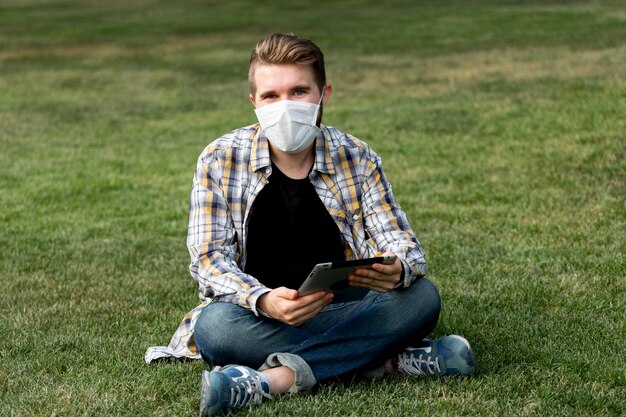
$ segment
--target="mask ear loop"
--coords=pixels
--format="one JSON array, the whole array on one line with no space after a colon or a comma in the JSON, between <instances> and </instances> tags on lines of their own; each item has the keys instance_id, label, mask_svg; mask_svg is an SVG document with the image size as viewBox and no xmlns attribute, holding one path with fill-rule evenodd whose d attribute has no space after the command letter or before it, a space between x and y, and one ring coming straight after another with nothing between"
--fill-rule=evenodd
<instances>
[{"instance_id":1,"label":"mask ear loop","mask_svg":"<svg viewBox=\"0 0 626 417\"><path fill-rule=\"evenodd\" d=\"M326 88L326 85L324 85L321 91L321 94L320 99L318 103L318 106L322 107L321 106L324 95L324 92Z\"/></svg>"},{"instance_id":2,"label":"mask ear loop","mask_svg":"<svg viewBox=\"0 0 626 417\"><path fill-rule=\"evenodd\" d=\"M319 125L318 124L318 119L320 111L322 107L322 103L324 95L324 92L326 88L326 86L325 84L321 90L321 93L319 101L317 105L318 107L315 115L316 123L315 121L315 126Z\"/></svg>"}]
</instances>

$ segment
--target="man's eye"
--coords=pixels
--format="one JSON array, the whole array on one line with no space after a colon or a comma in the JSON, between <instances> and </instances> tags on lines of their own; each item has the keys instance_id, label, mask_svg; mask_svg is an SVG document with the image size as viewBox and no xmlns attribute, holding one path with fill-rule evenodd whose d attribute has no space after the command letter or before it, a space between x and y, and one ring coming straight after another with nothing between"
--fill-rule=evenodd
<instances>
[{"instance_id":1,"label":"man's eye","mask_svg":"<svg viewBox=\"0 0 626 417\"><path fill-rule=\"evenodd\" d=\"M296 90L294 93L295 96L301 96L305 94L306 93L302 90Z\"/></svg>"}]
</instances>

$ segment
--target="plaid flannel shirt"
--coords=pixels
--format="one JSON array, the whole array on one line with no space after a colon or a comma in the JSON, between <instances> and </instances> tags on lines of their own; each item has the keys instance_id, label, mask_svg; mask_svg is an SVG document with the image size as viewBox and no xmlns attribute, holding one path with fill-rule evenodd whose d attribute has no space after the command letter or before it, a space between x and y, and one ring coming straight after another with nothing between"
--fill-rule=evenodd
<instances>
[{"instance_id":1,"label":"plaid flannel shirt","mask_svg":"<svg viewBox=\"0 0 626 417\"><path fill-rule=\"evenodd\" d=\"M191 258L190 271L199 288L199 295L202 303L187 314L167 347L149 347L144 358L148 363L157 358L200 358L193 339L193 327L202 309L212 301L228 302L240 305L258 315L256 304L259 297L270 290L255 278L243 272L246 261L247 224L254 200L267 183L272 171L268 141L257 124L232 131L208 145L199 157L192 187L187 244ZM375 256L390 250L400 257L405 271L401 286L409 286L416 278L426 274L427 267L423 250L411 228L404 213L394 199L391 187L383 172L380 158L368 145L356 138L331 127L323 126L315 142L315 162L309 178L321 200L338 227L344 243L346 259L358 259Z\"/></svg>"}]
</instances>

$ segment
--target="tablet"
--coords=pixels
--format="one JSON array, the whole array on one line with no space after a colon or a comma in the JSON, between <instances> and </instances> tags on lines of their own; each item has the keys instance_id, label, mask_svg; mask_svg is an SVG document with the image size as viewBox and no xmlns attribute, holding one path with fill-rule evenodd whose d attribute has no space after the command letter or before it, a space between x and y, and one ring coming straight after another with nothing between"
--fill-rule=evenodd
<instances>
[{"instance_id":1,"label":"tablet","mask_svg":"<svg viewBox=\"0 0 626 417\"><path fill-rule=\"evenodd\" d=\"M331 291L334 293L333 303L338 302L355 301L363 298L370 290L366 288L358 287L351 287L348 278L355 270L361 268L370 269L373 264L377 263L390 264L396 261L396 255L378 257L356 260L321 263L316 265L298 290L300 296L312 293L320 290Z\"/></svg>"}]
</instances>

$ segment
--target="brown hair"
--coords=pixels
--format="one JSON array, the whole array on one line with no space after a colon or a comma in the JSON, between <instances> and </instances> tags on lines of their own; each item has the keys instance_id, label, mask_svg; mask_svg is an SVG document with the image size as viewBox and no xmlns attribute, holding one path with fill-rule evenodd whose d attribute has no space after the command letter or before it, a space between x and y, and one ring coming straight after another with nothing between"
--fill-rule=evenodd
<instances>
[{"instance_id":1,"label":"brown hair","mask_svg":"<svg viewBox=\"0 0 626 417\"><path fill-rule=\"evenodd\" d=\"M250 61L248 79L250 94L255 95L256 91L256 86L254 82L254 69L257 64L292 65L310 66L313 71L316 82L321 92L326 83L326 79L323 54L317 45L307 39L298 37L292 34L286 34L276 33L258 42L250 57Z\"/></svg>"}]
</instances>

